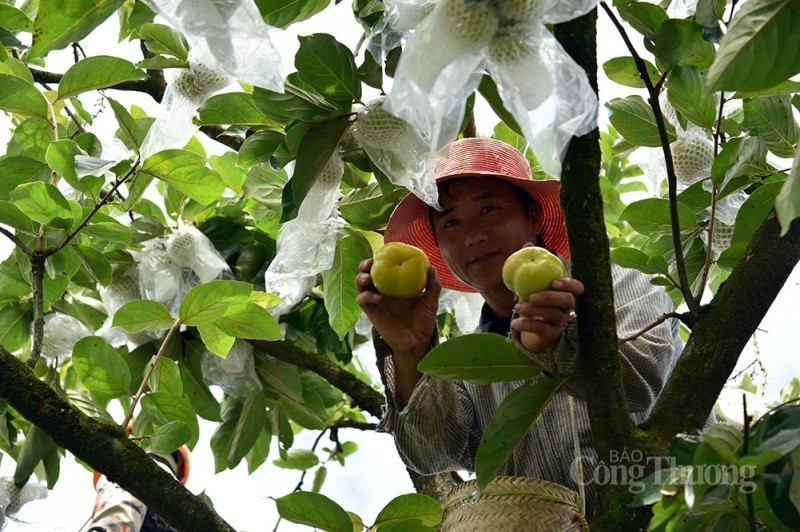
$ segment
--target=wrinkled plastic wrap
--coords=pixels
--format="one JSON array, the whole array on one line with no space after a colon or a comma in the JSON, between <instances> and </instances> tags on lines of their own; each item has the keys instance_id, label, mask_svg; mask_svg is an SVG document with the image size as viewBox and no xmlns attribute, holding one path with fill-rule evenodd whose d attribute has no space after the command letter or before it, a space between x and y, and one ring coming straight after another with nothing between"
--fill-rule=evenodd
<instances>
[{"instance_id":1,"label":"wrinkled plastic wrap","mask_svg":"<svg viewBox=\"0 0 800 532\"><path fill-rule=\"evenodd\" d=\"M75 318L60 312L45 314L44 321L42 349L41 354L48 360L55 363L62 362L72 354L74 344L79 340L93 334L92 330Z\"/></svg>"},{"instance_id":2,"label":"wrinkled plastic wrap","mask_svg":"<svg viewBox=\"0 0 800 532\"><path fill-rule=\"evenodd\" d=\"M719 258L720 254L731 245L732 239L734 232L736 219L741 207L749 196L744 191L738 191L718 199L715 206L713 234L711 238L711 244L712 256L715 260ZM704 242L708 246L708 232L705 232L701 235ZM709 208L706 218L711 213Z\"/></svg>"},{"instance_id":3,"label":"wrinkled plastic wrap","mask_svg":"<svg viewBox=\"0 0 800 532\"><path fill-rule=\"evenodd\" d=\"M142 298L160 302L175 316L183 297L191 287L191 276L186 276L184 268L173 262L168 255L166 246L167 238L159 237L143 242L142 252L131 252L138 264L139 288Z\"/></svg>"},{"instance_id":4,"label":"wrinkled plastic wrap","mask_svg":"<svg viewBox=\"0 0 800 532\"><path fill-rule=\"evenodd\" d=\"M127 345L131 350L157 337L154 333L147 331L142 331L135 333L130 333L119 327L112 327L114 315L122 306L131 301L142 299L139 287L138 267L132 267L125 271L119 278L100 290L100 298L107 314L105 322L97 332L97 335L107 340L112 346L117 347Z\"/></svg>"},{"instance_id":5,"label":"wrinkled plastic wrap","mask_svg":"<svg viewBox=\"0 0 800 532\"><path fill-rule=\"evenodd\" d=\"M13 516L17 514L24 505L32 501L46 498L48 494L47 485L37 482L29 481L21 488L17 488L12 477L2 477L0 480L0 530L5 526L5 516Z\"/></svg>"},{"instance_id":6,"label":"wrinkled plastic wrap","mask_svg":"<svg viewBox=\"0 0 800 532\"><path fill-rule=\"evenodd\" d=\"M194 48L189 55L189 69L183 69L168 83L155 121L151 126L141 146L140 153L142 160L159 151L184 147L198 129L193 120L195 114L201 105L213 94L229 85L232 80L227 74L208 65L207 58L197 57L201 53Z\"/></svg>"},{"instance_id":7,"label":"wrinkled plastic wrap","mask_svg":"<svg viewBox=\"0 0 800 532\"><path fill-rule=\"evenodd\" d=\"M252 345L245 341L236 340L225 358L219 356L209 351L204 352L201 359L201 366L204 382L208 385L217 385L227 394L241 400L245 400L262 389L262 385L257 376L256 372Z\"/></svg>"},{"instance_id":8,"label":"wrinkled plastic wrap","mask_svg":"<svg viewBox=\"0 0 800 532\"><path fill-rule=\"evenodd\" d=\"M193 48L201 49L209 67L226 73L232 77L244 82L277 92L283 92L283 69L281 56L273 43L273 38L280 30L266 24L256 4L251 0L146 0L146 4L156 13L165 19L186 37Z\"/></svg>"},{"instance_id":9,"label":"wrinkled plastic wrap","mask_svg":"<svg viewBox=\"0 0 800 532\"><path fill-rule=\"evenodd\" d=\"M434 168L434 157L429 153L427 145L419 133L407 122L391 114L383 108L384 98L380 97L370 102L359 111L353 130L353 136L369 157L387 176L396 185L405 187L427 204L438 209L438 191L435 183Z\"/></svg>"},{"instance_id":10,"label":"wrinkled plastic wrap","mask_svg":"<svg viewBox=\"0 0 800 532\"><path fill-rule=\"evenodd\" d=\"M441 311L453 312L458 329L463 333L471 333L478 327L480 320L480 313L484 301L480 294L454 291L453 290L443 289L440 296L439 306Z\"/></svg>"},{"instance_id":11,"label":"wrinkled plastic wrap","mask_svg":"<svg viewBox=\"0 0 800 532\"><path fill-rule=\"evenodd\" d=\"M374 25L367 41L367 50L380 65L385 61L390 51L403 43L411 31L418 26L420 22L432 12L436 4L434 0L384 0L384 11L378 22Z\"/></svg>"},{"instance_id":12,"label":"wrinkled plastic wrap","mask_svg":"<svg viewBox=\"0 0 800 532\"><path fill-rule=\"evenodd\" d=\"M544 171L554 177L560 176L562 159L571 137L585 134L597 126L598 101L585 73L567 54L544 25L566 22L595 8L596 0L559 1L555 0L518 2L506 0L492 0L468 8L463 0L440 0L431 14L422 20L409 37L395 75L394 84L385 106L393 114L405 120L422 133L433 154L455 139L464 115L465 99L477 88L485 68L496 83L503 102L518 123Z\"/></svg>"},{"instance_id":13,"label":"wrinkled plastic wrap","mask_svg":"<svg viewBox=\"0 0 800 532\"><path fill-rule=\"evenodd\" d=\"M344 224L338 212L337 203L340 194L339 187L344 169L343 162L339 155L334 153L322 169L299 207L297 217L282 225L277 240L277 254L265 273L265 290L279 296L283 302L270 309L272 316L279 316L284 314L305 297L309 290L315 286L317 274L331 268L339 233Z\"/></svg>"},{"instance_id":14,"label":"wrinkled plastic wrap","mask_svg":"<svg viewBox=\"0 0 800 532\"><path fill-rule=\"evenodd\" d=\"M226 262L205 234L193 226L183 226L174 233L166 238L166 252L171 261L180 267L192 269L199 278L200 283L205 283L216 279L229 269Z\"/></svg>"}]
</instances>

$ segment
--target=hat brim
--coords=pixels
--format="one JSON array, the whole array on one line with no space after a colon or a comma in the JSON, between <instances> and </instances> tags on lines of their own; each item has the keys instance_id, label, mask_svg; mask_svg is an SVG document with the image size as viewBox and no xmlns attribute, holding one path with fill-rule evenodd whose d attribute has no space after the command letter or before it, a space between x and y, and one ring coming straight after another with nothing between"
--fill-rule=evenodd
<instances>
[{"instance_id":1,"label":"hat brim","mask_svg":"<svg viewBox=\"0 0 800 532\"><path fill-rule=\"evenodd\" d=\"M450 270L440 252L430 224L429 206L411 193L398 204L389 221L384 236L385 242L401 242L419 247L427 254L432 265L436 270L444 288L463 292L476 292L475 289L458 279ZM540 213L542 246L569 261L570 255L563 213L559 199L560 182L555 180L538 180L526 179L490 172L472 171L467 173L453 173L437 179L437 185L455 179L467 177L487 177L504 181L525 191L537 203Z\"/></svg>"}]
</instances>

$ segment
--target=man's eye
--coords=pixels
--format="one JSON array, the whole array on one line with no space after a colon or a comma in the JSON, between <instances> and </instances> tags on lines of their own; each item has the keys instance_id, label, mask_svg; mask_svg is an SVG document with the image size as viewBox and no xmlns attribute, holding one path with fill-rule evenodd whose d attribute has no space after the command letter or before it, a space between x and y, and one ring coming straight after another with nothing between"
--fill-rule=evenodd
<instances>
[{"instance_id":1,"label":"man's eye","mask_svg":"<svg viewBox=\"0 0 800 532\"><path fill-rule=\"evenodd\" d=\"M497 206L493 205L488 205L482 209L482 212L485 213L497 210L498 208Z\"/></svg>"},{"instance_id":2,"label":"man's eye","mask_svg":"<svg viewBox=\"0 0 800 532\"><path fill-rule=\"evenodd\" d=\"M451 227L458 225L458 221L454 219L447 219L442 225L442 229L446 228Z\"/></svg>"}]
</instances>

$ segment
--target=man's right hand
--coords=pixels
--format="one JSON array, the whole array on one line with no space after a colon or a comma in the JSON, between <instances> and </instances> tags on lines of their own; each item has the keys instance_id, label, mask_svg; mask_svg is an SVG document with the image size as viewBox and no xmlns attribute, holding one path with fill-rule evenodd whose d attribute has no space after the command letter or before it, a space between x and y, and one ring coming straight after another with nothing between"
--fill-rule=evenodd
<instances>
[{"instance_id":1,"label":"man's right hand","mask_svg":"<svg viewBox=\"0 0 800 532\"><path fill-rule=\"evenodd\" d=\"M421 375L416 368L418 364L430 348L433 335L435 330L439 296L441 291L441 283L434 267L429 270L428 281L425 289L419 296L411 298L394 298L383 295L374 287L370 274L373 258L361 261L355 281L356 287L359 293L356 300L375 328L392 351L395 368L395 394L399 409L404 407Z\"/></svg>"}]
</instances>

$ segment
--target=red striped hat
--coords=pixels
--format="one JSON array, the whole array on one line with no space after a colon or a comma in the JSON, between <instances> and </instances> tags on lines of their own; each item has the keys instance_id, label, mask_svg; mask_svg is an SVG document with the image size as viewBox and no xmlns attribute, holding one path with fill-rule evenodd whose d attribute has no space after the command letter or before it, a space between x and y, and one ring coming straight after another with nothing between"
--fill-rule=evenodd
<instances>
[{"instance_id":1,"label":"red striped hat","mask_svg":"<svg viewBox=\"0 0 800 532\"><path fill-rule=\"evenodd\" d=\"M519 151L502 141L480 138L466 138L451 143L448 158L441 158L436 163L435 171L437 186L449 180L464 177L489 177L502 180L522 189L533 198L539 207L541 220L541 237L544 247L569 261L570 255L563 214L559 199L559 180L533 180L528 162ZM465 292L476 291L455 277L445 263L434 237L428 214L429 206L413 194L409 194L398 205L391 216L386 228L384 242L401 242L421 248L428 256L432 265L436 267L443 286L449 289Z\"/></svg>"}]
</instances>

